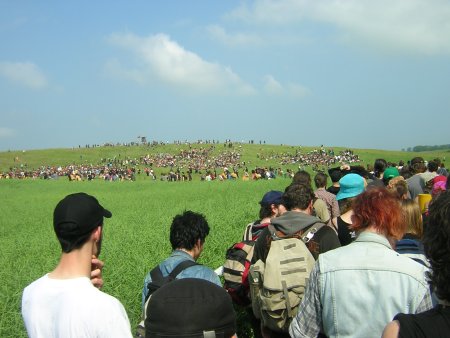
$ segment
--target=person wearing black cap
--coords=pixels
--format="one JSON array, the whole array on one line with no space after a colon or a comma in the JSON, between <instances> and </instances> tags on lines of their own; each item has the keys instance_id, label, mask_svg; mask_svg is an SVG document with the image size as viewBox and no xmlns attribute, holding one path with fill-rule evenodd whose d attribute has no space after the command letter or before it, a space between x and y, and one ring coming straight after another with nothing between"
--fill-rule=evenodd
<instances>
[{"instance_id":1,"label":"person wearing black cap","mask_svg":"<svg viewBox=\"0 0 450 338\"><path fill-rule=\"evenodd\" d=\"M93 261L93 257L98 257L101 248L103 220L112 216L111 212L103 208L99 203L96 198L84 193L76 193L67 196L57 204L53 216L54 230L62 248L62 254L59 262L54 270L32 283L24 289L22 300L22 314L29 337L132 337L128 316L122 304L115 298L100 291L90 280Z\"/></svg>"},{"instance_id":2,"label":"person wearing black cap","mask_svg":"<svg viewBox=\"0 0 450 338\"><path fill-rule=\"evenodd\" d=\"M235 336L236 330L236 317L231 299L227 292L219 286L206 280L195 278L186 278L176 280L163 286L152 294L147 307L147 315L145 321L145 338L153 337L220 338L229 338Z\"/></svg>"}]
</instances>

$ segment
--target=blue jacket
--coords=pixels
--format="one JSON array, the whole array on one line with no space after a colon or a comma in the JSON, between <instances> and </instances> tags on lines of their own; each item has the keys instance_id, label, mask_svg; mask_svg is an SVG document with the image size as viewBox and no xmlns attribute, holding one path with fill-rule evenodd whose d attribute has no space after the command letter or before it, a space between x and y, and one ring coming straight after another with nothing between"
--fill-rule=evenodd
<instances>
[{"instance_id":1,"label":"blue jacket","mask_svg":"<svg viewBox=\"0 0 450 338\"><path fill-rule=\"evenodd\" d=\"M177 277L177 279L186 278L198 278L207 280L218 285L222 287L220 280L216 273L211 269L205 266L201 265L196 265L187 268L180 273ZM159 265L159 266L164 277L170 274L175 267L181 262L187 260L195 261L189 254L183 251L179 250L174 250L170 256ZM151 280L150 271L146 276L144 280L144 285L142 293L142 308L144 308L145 303L148 293L147 285Z\"/></svg>"},{"instance_id":2,"label":"blue jacket","mask_svg":"<svg viewBox=\"0 0 450 338\"><path fill-rule=\"evenodd\" d=\"M426 310L422 307L430 306L429 288L425 278L426 268L412 260L395 252L391 247L387 239L381 235L366 231L361 233L353 243L347 246L336 249L320 255L318 261L320 268L319 280L323 330L328 337L380 337L385 326L398 313L415 313L419 310Z\"/></svg>"}]
</instances>

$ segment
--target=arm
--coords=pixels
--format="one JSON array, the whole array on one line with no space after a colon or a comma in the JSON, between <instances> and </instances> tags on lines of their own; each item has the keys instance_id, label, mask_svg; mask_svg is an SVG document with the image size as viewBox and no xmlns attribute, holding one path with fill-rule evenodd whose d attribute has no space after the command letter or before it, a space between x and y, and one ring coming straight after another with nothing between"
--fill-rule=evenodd
<instances>
[{"instance_id":1,"label":"arm","mask_svg":"<svg viewBox=\"0 0 450 338\"><path fill-rule=\"evenodd\" d=\"M400 325L398 321L397 320L393 320L387 324L383 332L382 337L383 338L398 338L399 333L400 329Z\"/></svg>"},{"instance_id":2,"label":"arm","mask_svg":"<svg viewBox=\"0 0 450 338\"><path fill-rule=\"evenodd\" d=\"M322 307L320 299L320 290L319 279L320 271L318 262L317 261L311 273L307 287L302 301L299 306L298 312L296 316L293 320L290 326L289 331L291 337L301 337L308 338L317 336L321 330L322 324Z\"/></svg>"},{"instance_id":3,"label":"arm","mask_svg":"<svg viewBox=\"0 0 450 338\"><path fill-rule=\"evenodd\" d=\"M340 211L338 203L336 199L337 198L333 198L332 203L332 213L331 217L335 218L336 217L340 216Z\"/></svg>"}]
</instances>

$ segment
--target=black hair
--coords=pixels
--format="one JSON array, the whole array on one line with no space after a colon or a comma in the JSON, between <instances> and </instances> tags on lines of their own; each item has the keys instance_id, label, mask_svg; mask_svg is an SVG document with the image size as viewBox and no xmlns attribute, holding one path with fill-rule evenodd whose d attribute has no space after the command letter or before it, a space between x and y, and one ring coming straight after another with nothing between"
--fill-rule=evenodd
<instances>
[{"instance_id":1,"label":"black hair","mask_svg":"<svg viewBox=\"0 0 450 338\"><path fill-rule=\"evenodd\" d=\"M343 176L343 174L339 168L335 168L337 169L329 170L330 178L333 183L339 182L339 181Z\"/></svg>"},{"instance_id":2,"label":"black hair","mask_svg":"<svg viewBox=\"0 0 450 338\"><path fill-rule=\"evenodd\" d=\"M411 177L412 177L412 171L410 167L410 166L405 165L407 166L403 166L399 172L400 176L404 177L405 180Z\"/></svg>"},{"instance_id":3,"label":"black hair","mask_svg":"<svg viewBox=\"0 0 450 338\"><path fill-rule=\"evenodd\" d=\"M429 161L427 165L427 168L429 172L436 172L438 169L438 163L437 163L434 161Z\"/></svg>"},{"instance_id":4,"label":"black hair","mask_svg":"<svg viewBox=\"0 0 450 338\"><path fill-rule=\"evenodd\" d=\"M310 174L306 171L304 170L300 170L294 175L292 183L299 184L311 185L311 178Z\"/></svg>"},{"instance_id":5,"label":"black hair","mask_svg":"<svg viewBox=\"0 0 450 338\"><path fill-rule=\"evenodd\" d=\"M379 158L381 159L376 159L374 163L374 176L378 178L379 178L382 173L384 172L387 167L387 163L385 159L383 159Z\"/></svg>"},{"instance_id":6,"label":"black hair","mask_svg":"<svg viewBox=\"0 0 450 338\"><path fill-rule=\"evenodd\" d=\"M310 203L314 200L315 196L313 191L310 185L294 183L290 184L285 190L284 194L282 196L282 204L286 207L287 211L296 208L303 210L307 209Z\"/></svg>"},{"instance_id":7,"label":"black hair","mask_svg":"<svg viewBox=\"0 0 450 338\"><path fill-rule=\"evenodd\" d=\"M91 231L78 237L74 237L62 236L60 234L56 233L56 235L61 246L62 251L65 253L69 253L74 250L81 248L89 239L94 229Z\"/></svg>"},{"instance_id":8,"label":"black hair","mask_svg":"<svg viewBox=\"0 0 450 338\"><path fill-rule=\"evenodd\" d=\"M410 163L410 169L412 173L413 174L426 172L426 168L424 160L422 157L416 157L412 159Z\"/></svg>"},{"instance_id":9,"label":"black hair","mask_svg":"<svg viewBox=\"0 0 450 338\"><path fill-rule=\"evenodd\" d=\"M450 301L450 283L447 282L450 280L450 191L442 192L435 200L430 203L429 210L429 215L424 233L424 237L423 241L426 256L429 260L431 267L431 271L427 274L430 279L430 283L439 299Z\"/></svg>"},{"instance_id":10,"label":"black hair","mask_svg":"<svg viewBox=\"0 0 450 338\"><path fill-rule=\"evenodd\" d=\"M261 220L267 217L272 217L272 211L271 204L262 204L259 212L259 216Z\"/></svg>"},{"instance_id":11,"label":"black hair","mask_svg":"<svg viewBox=\"0 0 450 338\"><path fill-rule=\"evenodd\" d=\"M199 239L203 244L206 237L209 233L209 226L207 220L202 214L191 211L184 211L184 214L176 215L173 219L170 230L170 241L173 249L181 249L192 250Z\"/></svg>"},{"instance_id":12,"label":"black hair","mask_svg":"<svg viewBox=\"0 0 450 338\"><path fill-rule=\"evenodd\" d=\"M320 172L315 175L314 180L316 188L321 188L326 186L327 182L327 180L328 176L325 174L321 172Z\"/></svg>"}]
</instances>

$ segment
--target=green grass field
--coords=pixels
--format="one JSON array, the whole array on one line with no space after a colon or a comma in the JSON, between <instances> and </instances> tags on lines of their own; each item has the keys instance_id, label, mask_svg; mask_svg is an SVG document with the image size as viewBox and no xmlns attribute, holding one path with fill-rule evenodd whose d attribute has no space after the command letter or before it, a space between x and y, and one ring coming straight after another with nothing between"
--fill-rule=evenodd
<instances>
[{"instance_id":1,"label":"green grass field","mask_svg":"<svg viewBox=\"0 0 450 338\"><path fill-rule=\"evenodd\" d=\"M119 299L125 306L133 329L139 319L142 284L145 274L156 264L170 254L169 229L172 217L186 209L203 213L208 219L211 229L200 262L212 268L220 266L223 262L226 249L235 242L240 240L245 225L257 218L259 208L258 203L264 193L272 189L283 190L290 183L289 179L279 178L272 180L250 181L200 182L197 177L193 182L170 182L152 181L142 175L137 181L114 182L94 181L70 182L66 179L52 180L0 180L0 277L2 281L0 289L0 337L27 337L20 314L21 292L26 285L53 269L58 260L60 248L53 232L52 221L53 210L58 201L70 193L83 191L95 195L104 206L113 212L113 218L106 220L101 258L105 263L104 274L105 285L103 290ZM80 158L96 161L102 156L112 156L118 152L135 157L144 149L137 148L104 148L62 150L54 150L0 153L0 170L5 170L15 163L13 159L17 156L31 166L79 163ZM250 162L249 167L260 165L279 167L275 161L261 161L256 154L263 152L281 152L292 147L262 146L243 146L241 159ZM355 150L363 159L363 164L372 163L375 158L382 157L390 161L407 160L417 155L413 153L368 150ZM444 158L448 152L419 153L427 160L437 157Z\"/></svg>"}]
</instances>

